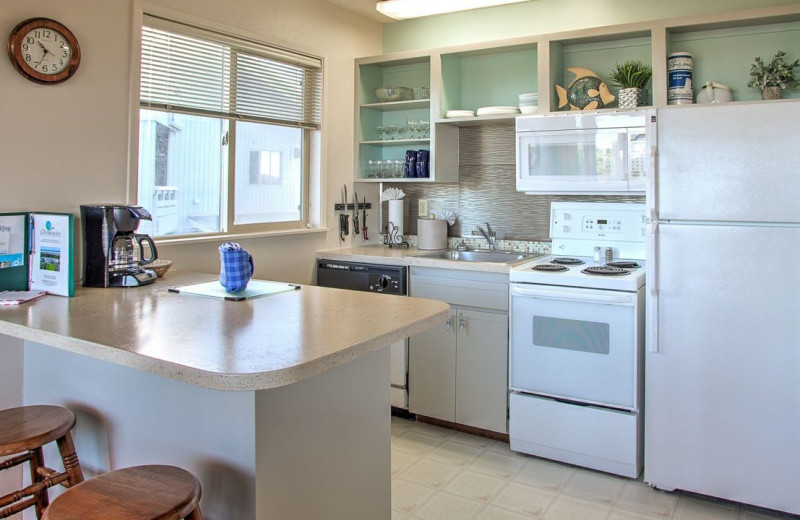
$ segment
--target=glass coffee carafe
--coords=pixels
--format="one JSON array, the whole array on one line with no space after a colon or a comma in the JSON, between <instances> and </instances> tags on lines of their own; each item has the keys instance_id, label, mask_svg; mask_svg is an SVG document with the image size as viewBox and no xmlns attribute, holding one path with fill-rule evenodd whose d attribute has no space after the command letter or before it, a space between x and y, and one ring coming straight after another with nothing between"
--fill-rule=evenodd
<instances>
[{"instance_id":1,"label":"glass coffee carafe","mask_svg":"<svg viewBox=\"0 0 800 520\"><path fill-rule=\"evenodd\" d=\"M115 236L112 243L110 267L113 272L120 273L139 272L143 266L153 262L157 257L157 252L153 239L148 235L131 233L120 233ZM145 257L145 248L144 243L148 243L149 255Z\"/></svg>"}]
</instances>

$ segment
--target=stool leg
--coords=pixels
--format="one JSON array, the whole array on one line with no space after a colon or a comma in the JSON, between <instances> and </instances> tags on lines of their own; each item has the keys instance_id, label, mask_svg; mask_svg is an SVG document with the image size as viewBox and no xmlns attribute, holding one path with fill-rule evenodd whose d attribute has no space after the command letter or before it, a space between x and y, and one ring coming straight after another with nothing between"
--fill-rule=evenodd
<instances>
[{"instance_id":1,"label":"stool leg","mask_svg":"<svg viewBox=\"0 0 800 520\"><path fill-rule=\"evenodd\" d=\"M38 471L39 468L44 466L43 448L41 446L31 451L32 456L29 462L29 467L31 475L31 483L37 483L45 479ZM46 488L45 488L35 494L35 510L37 519L41 518L43 511L49 504L48 492Z\"/></svg>"},{"instance_id":2,"label":"stool leg","mask_svg":"<svg viewBox=\"0 0 800 520\"><path fill-rule=\"evenodd\" d=\"M199 505L186 517L186 520L204 520Z\"/></svg>"},{"instance_id":3,"label":"stool leg","mask_svg":"<svg viewBox=\"0 0 800 520\"><path fill-rule=\"evenodd\" d=\"M84 480L82 470L75 448L71 433L67 432L63 437L57 439L57 444L63 463L65 472L69 475L68 487L76 485Z\"/></svg>"}]
</instances>

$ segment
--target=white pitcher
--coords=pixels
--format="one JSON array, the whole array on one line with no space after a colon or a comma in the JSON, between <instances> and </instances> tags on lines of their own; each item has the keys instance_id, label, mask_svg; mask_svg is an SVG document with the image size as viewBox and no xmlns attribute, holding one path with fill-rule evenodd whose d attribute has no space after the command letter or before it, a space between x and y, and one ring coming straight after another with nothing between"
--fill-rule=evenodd
<instances>
[{"instance_id":1,"label":"white pitcher","mask_svg":"<svg viewBox=\"0 0 800 520\"><path fill-rule=\"evenodd\" d=\"M708 81L700 90L696 97L696 103L721 103L733 101L732 90L730 86L724 84Z\"/></svg>"}]
</instances>

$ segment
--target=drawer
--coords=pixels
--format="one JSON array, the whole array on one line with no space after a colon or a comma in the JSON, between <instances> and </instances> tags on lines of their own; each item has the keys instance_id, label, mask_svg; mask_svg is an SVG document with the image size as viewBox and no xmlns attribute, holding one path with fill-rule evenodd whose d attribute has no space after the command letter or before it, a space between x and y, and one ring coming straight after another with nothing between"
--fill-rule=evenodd
<instances>
[{"instance_id":1,"label":"drawer","mask_svg":"<svg viewBox=\"0 0 800 520\"><path fill-rule=\"evenodd\" d=\"M489 273L443 269L411 267L409 296L433 299L446 302L452 305L457 305L504 311L508 311L509 299L508 273Z\"/></svg>"}]
</instances>

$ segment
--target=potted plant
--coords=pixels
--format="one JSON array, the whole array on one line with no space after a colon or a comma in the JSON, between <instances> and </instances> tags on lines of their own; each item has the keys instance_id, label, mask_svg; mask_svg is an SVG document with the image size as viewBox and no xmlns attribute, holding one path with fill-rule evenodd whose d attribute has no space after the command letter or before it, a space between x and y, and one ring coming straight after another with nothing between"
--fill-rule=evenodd
<instances>
[{"instance_id":1,"label":"potted plant","mask_svg":"<svg viewBox=\"0 0 800 520\"><path fill-rule=\"evenodd\" d=\"M790 87L794 88L798 86L799 82L794 76L794 69L800 65L800 60L796 60L791 63L787 63L784 58L786 54L784 51L779 50L769 63L765 63L760 57L755 57L755 62L751 65L750 74L750 79L746 86L760 88L762 95L762 99L780 99L782 96L782 90Z\"/></svg>"},{"instance_id":2,"label":"potted plant","mask_svg":"<svg viewBox=\"0 0 800 520\"><path fill-rule=\"evenodd\" d=\"M638 60L631 60L616 64L610 71L610 77L612 84L620 88L618 95L620 109L646 105L648 101L648 94L645 88L652 76L652 66L645 64Z\"/></svg>"}]
</instances>

